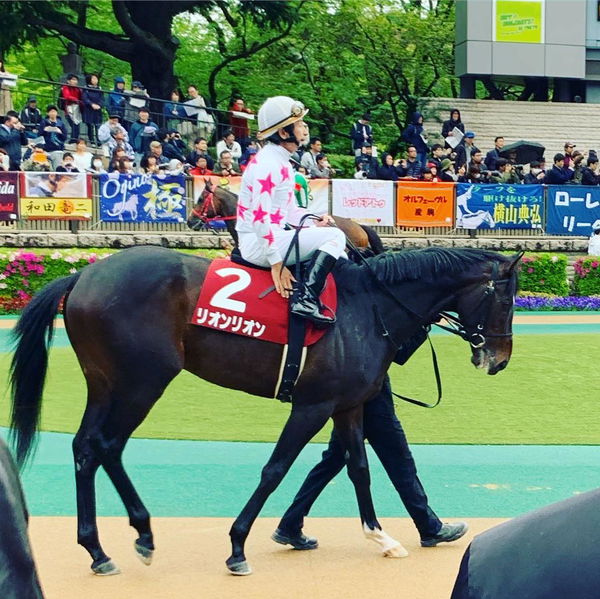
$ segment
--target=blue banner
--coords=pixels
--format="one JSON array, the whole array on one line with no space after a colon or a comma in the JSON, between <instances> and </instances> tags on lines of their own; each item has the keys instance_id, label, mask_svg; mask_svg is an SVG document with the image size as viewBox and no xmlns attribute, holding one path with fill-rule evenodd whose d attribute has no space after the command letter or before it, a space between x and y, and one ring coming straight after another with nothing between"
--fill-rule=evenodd
<instances>
[{"instance_id":1,"label":"blue banner","mask_svg":"<svg viewBox=\"0 0 600 599\"><path fill-rule=\"evenodd\" d=\"M543 207L544 194L542 185L479 184L471 184L459 183L456 187L456 228L473 229L536 229L542 227Z\"/></svg>"},{"instance_id":2,"label":"blue banner","mask_svg":"<svg viewBox=\"0 0 600 599\"><path fill-rule=\"evenodd\" d=\"M115 222L185 222L186 216L185 179L183 175L161 175L108 173L99 176L100 193L100 217L102 221Z\"/></svg>"},{"instance_id":3,"label":"blue banner","mask_svg":"<svg viewBox=\"0 0 600 599\"><path fill-rule=\"evenodd\" d=\"M600 228L600 188L592 186L576 186L547 186L547 215L546 232L551 234L566 235L591 235L593 229Z\"/></svg>"}]
</instances>

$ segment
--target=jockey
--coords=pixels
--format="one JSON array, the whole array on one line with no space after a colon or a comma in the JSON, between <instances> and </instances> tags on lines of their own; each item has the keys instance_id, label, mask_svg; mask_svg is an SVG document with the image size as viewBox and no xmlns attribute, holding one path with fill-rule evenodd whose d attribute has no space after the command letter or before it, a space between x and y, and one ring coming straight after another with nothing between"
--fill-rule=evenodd
<instances>
[{"instance_id":1,"label":"jockey","mask_svg":"<svg viewBox=\"0 0 600 599\"><path fill-rule=\"evenodd\" d=\"M308 111L301 103L285 96L267 98L258 113L258 138L268 142L249 163L243 175L239 196L236 229L239 236L239 250L245 260L258 266L270 267L275 288L285 299L290 297L295 279L283 261L295 233L294 227L298 227L303 216L310 214L307 210L297 206L294 195L294 173L289 163L290 155L309 140L309 130L303 119ZM322 215L319 220L305 220L298 236L300 261L310 260L302 288L292 297L291 312L320 324L332 324L336 319L321 314L320 294L324 286L326 278L345 248L345 237L341 230L330 226L335 221L328 215ZM294 262L296 252L291 251L287 264Z\"/></svg>"}]
</instances>

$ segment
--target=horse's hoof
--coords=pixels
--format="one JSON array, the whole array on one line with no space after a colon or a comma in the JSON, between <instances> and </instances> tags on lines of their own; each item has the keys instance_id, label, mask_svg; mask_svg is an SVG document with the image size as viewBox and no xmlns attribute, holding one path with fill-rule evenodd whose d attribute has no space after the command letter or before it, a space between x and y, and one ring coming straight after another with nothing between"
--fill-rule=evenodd
<instances>
[{"instance_id":1,"label":"horse's hoof","mask_svg":"<svg viewBox=\"0 0 600 599\"><path fill-rule=\"evenodd\" d=\"M233 562L228 559L226 563L229 571L232 575L239 576L246 576L252 574L252 570L246 560L239 562Z\"/></svg>"},{"instance_id":2,"label":"horse's hoof","mask_svg":"<svg viewBox=\"0 0 600 599\"><path fill-rule=\"evenodd\" d=\"M141 545L135 540L134 546L137 556L143 564L147 566L151 565L153 559L153 555L154 551L148 548Z\"/></svg>"},{"instance_id":3,"label":"horse's hoof","mask_svg":"<svg viewBox=\"0 0 600 599\"><path fill-rule=\"evenodd\" d=\"M93 562L92 566L92 570L95 575L102 576L110 576L120 574L121 572L114 562L110 559L107 560L100 563Z\"/></svg>"},{"instance_id":4,"label":"horse's hoof","mask_svg":"<svg viewBox=\"0 0 600 599\"><path fill-rule=\"evenodd\" d=\"M407 557L409 554L407 550L399 543L397 545L388 549L383 552L383 557L396 558L400 558Z\"/></svg>"}]
</instances>

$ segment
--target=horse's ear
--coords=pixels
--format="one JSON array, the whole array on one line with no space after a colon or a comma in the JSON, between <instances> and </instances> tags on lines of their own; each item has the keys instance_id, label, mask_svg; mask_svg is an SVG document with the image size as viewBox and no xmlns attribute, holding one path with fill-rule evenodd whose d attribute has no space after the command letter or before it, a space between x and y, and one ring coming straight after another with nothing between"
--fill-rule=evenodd
<instances>
[{"instance_id":1,"label":"horse's ear","mask_svg":"<svg viewBox=\"0 0 600 599\"><path fill-rule=\"evenodd\" d=\"M525 253L524 251L520 251L512 257L508 271L512 272Z\"/></svg>"}]
</instances>

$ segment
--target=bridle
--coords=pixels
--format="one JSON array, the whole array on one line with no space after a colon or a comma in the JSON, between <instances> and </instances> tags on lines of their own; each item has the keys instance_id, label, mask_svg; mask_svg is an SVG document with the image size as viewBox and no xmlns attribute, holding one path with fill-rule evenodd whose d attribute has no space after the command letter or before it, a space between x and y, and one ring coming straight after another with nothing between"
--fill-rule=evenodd
<instances>
[{"instance_id":1,"label":"bridle","mask_svg":"<svg viewBox=\"0 0 600 599\"><path fill-rule=\"evenodd\" d=\"M451 314L446 312L441 312L440 315L445 319L449 326L438 323L433 323L438 327L459 336L470 344L472 348L477 349L482 348L486 343L488 338L508 338L513 336L512 327L512 322L510 331L503 333L492 333L486 330L487 322L489 318L492 307L493 300L497 293L496 289L497 285L507 284L512 281L512 276L508 278L502 279L498 279L498 264L494 262L492 268L492 272L490 278L478 303L474 310L476 316L473 320L477 323L471 327L465 326L460 320Z\"/></svg>"},{"instance_id":2,"label":"bridle","mask_svg":"<svg viewBox=\"0 0 600 599\"><path fill-rule=\"evenodd\" d=\"M225 221L237 219L237 215L223 216L218 215L214 203L214 191L205 191L203 194L203 200L202 205L199 210L197 207L199 203L199 201L190 213L199 220L202 226L216 220ZM208 216L210 210L216 215L212 217ZM191 228L196 229L198 225L195 225Z\"/></svg>"}]
</instances>

